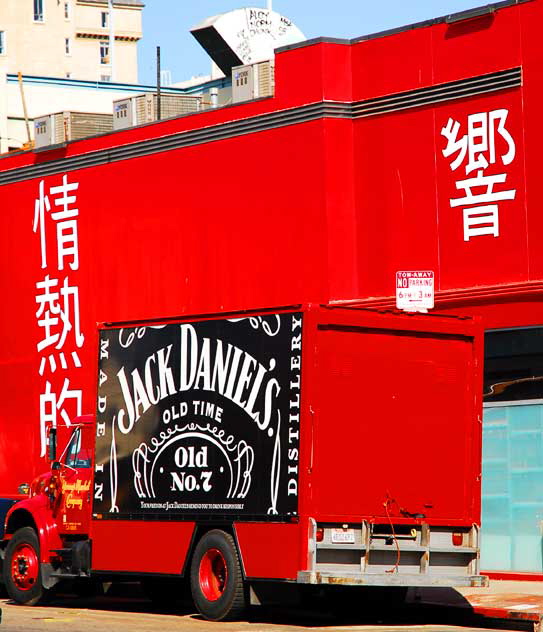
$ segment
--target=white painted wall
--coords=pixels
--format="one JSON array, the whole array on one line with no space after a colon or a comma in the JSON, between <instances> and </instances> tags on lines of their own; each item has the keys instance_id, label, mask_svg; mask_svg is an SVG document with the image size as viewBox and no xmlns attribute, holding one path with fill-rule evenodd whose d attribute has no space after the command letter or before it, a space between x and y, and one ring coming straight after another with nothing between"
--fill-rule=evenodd
<instances>
[{"instance_id":1,"label":"white painted wall","mask_svg":"<svg viewBox=\"0 0 543 632\"><path fill-rule=\"evenodd\" d=\"M5 67L3 67L0 61L0 154L8 150L8 141L7 137L9 136L8 132L7 115L7 87Z\"/></svg>"}]
</instances>

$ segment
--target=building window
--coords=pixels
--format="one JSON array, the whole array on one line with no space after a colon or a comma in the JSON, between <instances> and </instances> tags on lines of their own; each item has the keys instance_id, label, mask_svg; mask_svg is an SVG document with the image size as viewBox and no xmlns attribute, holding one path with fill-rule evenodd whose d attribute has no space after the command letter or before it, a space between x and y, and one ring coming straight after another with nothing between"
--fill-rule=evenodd
<instances>
[{"instance_id":1,"label":"building window","mask_svg":"<svg viewBox=\"0 0 543 632\"><path fill-rule=\"evenodd\" d=\"M33 4L34 8L34 21L39 22L43 22L44 20L43 0L34 0Z\"/></svg>"},{"instance_id":2,"label":"building window","mask_svg":"<svg viewBox=\"0 0 543 632\"><path fill-rule=\"evenodd\" d=\"M70 55L71 53L71 45L70 38L65 38L65 53L66 55Z\"/></svg>"},{"instance_id":3,"label":"building window","mask_svg":"<svg viewBox=\"0 0 543 632\"><path fill-rule=\"evenodd\" d=\"M68 20L71 18L70 11L70 3L68 2L64 2L64 17L67 21Z\"/></svg>"},{"instance_id":4,"label":"building window","mask_svg":"<svg viewBox=\"0 0 543 632\"><path fill-rule=\"evenodd\" d=\"M100 63L103 64L108 64L110 63L109 54L109 42L107 41L103 41L101 42L100 43Z\"/></svg>"},{"instance_id":5,"label":"building window","mask_svg":"<svg viewBox=\"0 0 543 632\"><path fill-rule=\"evenodd\" d=\"M543 399L543 327L530 327L486 332L485 337L485 357L484 402L520 401L536 399Z\"/></svg>"},{"instance_id":6,"label":"building window","mask_svg":"<svg viewBox=\"0 0 543 632\"><path fill-rule=\"evenodd\" d=\"M5 31L0 31L0 55L1 55L5 54L6 50L6 44Z\"/></svg>"},{"instance_id":7,"label":"building window","mask_svg":"<svg viewBox=\"0 0 543 632\"><path fill-rule=\"evenodd\" d=\"M107 12L101 12L101 25L103 28L107 28L109 25L109 13Z\"/></svg>"},{"instance_id":8,"label":"building window","mask_svg":"<svg viewBox=\"0 0 543 632\"><path fill-rule=\"evenodd\" d=\"M488 331L485 335L485 369L482 468L482 522L484 526L481 543L481 567L489 570L534 572L541 573L543 562L541 542L541 505L540 492L543 479L543 348L543 326Z\"/></svg>"},{"instance_id":9,"label":"building window","mask_svg":"<svg viewBox=\"0 0 543 632\"><path fill-rule=\"evenodd\" d=\"M111 76L109 75L101 75L101 79L99 79L103 82L111 82Z\"/></svg>"}]
</instances>

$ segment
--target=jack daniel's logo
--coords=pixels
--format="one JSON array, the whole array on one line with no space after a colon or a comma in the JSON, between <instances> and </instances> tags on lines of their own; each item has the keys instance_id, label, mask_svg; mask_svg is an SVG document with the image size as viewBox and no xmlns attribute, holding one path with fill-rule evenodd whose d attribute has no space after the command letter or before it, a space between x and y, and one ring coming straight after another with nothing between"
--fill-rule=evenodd
<instances>
[{"instance_id":1,"label":"jack daniel's logo","mask_svg":"<svg viewBox=\"0 0 543 632\"><path fill-rule=\"evenodd\" d=\"M97 447L94 511L143 515L164 511L178 514L222 510L251 515L289 515L297 512L297 494L302 318L300 314L278 314L273 316L176 324L130 330L104 330L101 344L100 391L98 404Z\"/></svg>"}]
</instances>

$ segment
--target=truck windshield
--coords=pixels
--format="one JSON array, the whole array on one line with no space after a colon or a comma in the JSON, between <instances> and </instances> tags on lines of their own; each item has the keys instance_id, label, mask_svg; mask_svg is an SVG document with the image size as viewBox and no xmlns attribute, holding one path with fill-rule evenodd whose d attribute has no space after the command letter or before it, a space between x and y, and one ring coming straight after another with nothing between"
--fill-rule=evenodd
<instances>
[{"instance_id":1,"label":"truck windshield","mask_svg":"<svg viewBox=\"0 0 543 632\"><path fill-rule=\"evenodd\" d=\"M82 432L81 428L76 428L67 447L66 453L65 464L73 468L87 468L91 467L91 462L89 450L86 448L82 447Z\"/></svg>"}]
</instances>

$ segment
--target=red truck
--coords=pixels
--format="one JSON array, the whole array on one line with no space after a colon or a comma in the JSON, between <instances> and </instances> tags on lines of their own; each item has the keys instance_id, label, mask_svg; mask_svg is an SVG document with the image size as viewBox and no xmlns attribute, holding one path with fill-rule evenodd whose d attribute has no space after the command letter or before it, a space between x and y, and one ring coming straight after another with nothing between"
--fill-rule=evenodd
<instances>
[{"instance_id":1,"label":"red truck","mask_svg":"<svg viewBox=\"0 0 543 632\"><path fill-rule=\"evenodd\" d=\"M29 498L15 504L7 514L4 539L4 580L10 597L19 603L36 604L62 580L94 581L139 580L164 587L186 577L197 609L210 621L237 617L248 602L257 603L304 585L403 588L410 586L477 586L486 579L478 574L481 459L481 373L482 331L477 321L467 317L397 314L353 307L308 305L140 322L105 324L99 328L96 413L75 419L67 446L57 457L55 428L48 428L50 471L33 481Z\"/></svg>"},{"instance_id":2,"label":"red truck","mask_svg":"<svg viewBox=\"0 0 543 632\"><path fill-rule=\"evenodd\" d=\"M0 157L0 250L3 258L0 363L2 405L0 416L0 524L21 483L29 483L45 468L46 428L56 423L59 435L71 420L94 407L92 385L95 373L96 323L232 311L251 307L360 300L373 307L394 307L396 271L435 271L436 309L481 316L487 331L539 327L543 321L543 253L539 245L543 231L539 155L543 132L539 117L542 86L540 28L543 17L543 0L507 0L470 11L351 40L317 39L275 51L275 95L48 148ZM493 500L488 546L505 537L513 548L486 567L498 572L537 569L536 557L523 554L514 542L525 537L525 498L521 489L509 505L511 521L503 521ZM501 488L512 490L516 471L505 464L499 475ZM529 526L537 543L539 505L534 500ZM501 365L516 374L518 361L512 356ZM499 440L508 455L509 435Z\"/></svg>"}]
</instances>

